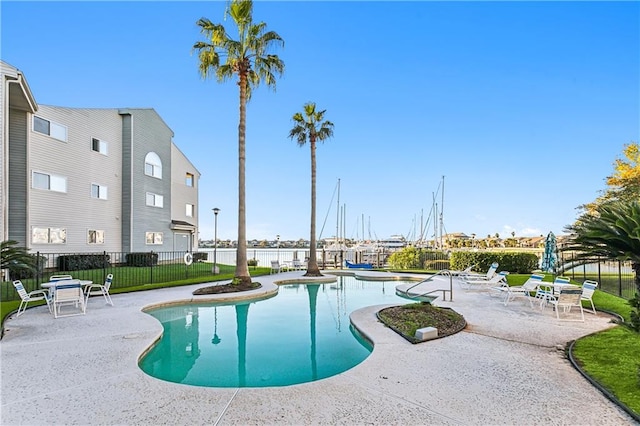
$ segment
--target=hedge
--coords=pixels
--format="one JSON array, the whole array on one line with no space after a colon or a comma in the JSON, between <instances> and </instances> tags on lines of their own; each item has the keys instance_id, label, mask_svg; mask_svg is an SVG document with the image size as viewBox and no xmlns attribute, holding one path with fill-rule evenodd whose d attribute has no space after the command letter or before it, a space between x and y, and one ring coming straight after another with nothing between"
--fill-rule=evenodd
<instances>
[{"instance_id":1,"label":"hedge","mask_svg":"<svg viewBox=\"0 0 640 426\"><path fill-rule=\"evenodd\" d=\"M106 254L75 254L73 255L62 255L57 258L57 269L60 271L72 271L105 268L111 266L110 261L110 255Z\"/></svg>"},{"instance_id":2,"label":"hedge","mask_svg":"<svg viewBox=\"0 0 640 426\"><path fill-rule=\"evenodd\" d=\"M524 274L530 273L539 268L539 260L537 255L533 253L517 252L489 252L460 251L456 252L452 252L450 257L451 267L454 270L463 270L471 266L474 271L481 272L487 271L492 263L495 262L499 263L498 271L507 271L511 273Z\"/></svg>"},{"instance_id":3,"label":"hedge","mask_svg":"<svg viewBox=\"0 0 640 426\"><path fill-rule=\"evenodd\" d=\"M150 252L134 252L126 255L126 262L127 266L141 267L145 267L154 266L158 264L158 253Z\"/></svg>"}]
</instances>

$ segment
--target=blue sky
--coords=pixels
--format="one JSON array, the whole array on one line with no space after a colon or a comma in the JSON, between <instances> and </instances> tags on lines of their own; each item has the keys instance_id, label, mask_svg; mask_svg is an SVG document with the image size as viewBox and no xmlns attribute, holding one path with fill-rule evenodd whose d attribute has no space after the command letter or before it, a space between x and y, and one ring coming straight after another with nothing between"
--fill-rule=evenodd
<instances>
[{"instance_id":1,"label":"blue sky","mask_svg":"<svg viewBox=\"0 0 640 426\"><path fill-rule=\"evenodd\" d=\"M346 207L346 237L362 237L362 217L365 223L365 236L384 238L394 234L417 235L426 222L444 175L444 232L530 236L561 232L577 215L576 207L596 199L625 144L640 139L640 2L286 2L256 1L253 17L281 35L286 46L276 51L287 67L274 92L263 87L255 91L247 111L247 236L252 239L309 239L310 195L310 157L308 145L301 148L288 137L292 115L313 100L335 124L334 138L318 147L317 217L319 237L333 237L336 229L336 182L341 180L340 203ZM213 206L221 209L218 219L218 238L237 238L237 150L238 90L236 84L201 80L191 46L202 38L195 23L201 16L234 29L224 17L225 2L1 2L1 58L24 72L38 104L92 108L153 107L175 133L174 141L202 174L199 198L200 238L213 238ZM433 218L427 236L433 235Z\"/></svg>"}]
</instances>

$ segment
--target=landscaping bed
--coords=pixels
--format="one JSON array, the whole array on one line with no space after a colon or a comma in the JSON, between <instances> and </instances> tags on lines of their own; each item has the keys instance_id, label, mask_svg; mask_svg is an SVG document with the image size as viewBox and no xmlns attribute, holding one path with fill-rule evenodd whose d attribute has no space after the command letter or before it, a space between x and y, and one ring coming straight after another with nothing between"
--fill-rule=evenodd
<instances>
[{"instance_id":1,"label":"landscaping bed","mask_svg":"<svg viewBox=\"0 0 640 426\"><path fill-rule=\"evenodd\" d=\"M415 338L415 334L416 330L427 327L435 327L438 331L438 338L449 336L463 330L466 326L466 322L463 316L449 308L438 307L425 302L386 308L379 311L377 315L380 321L412 343L418 343L422 341Z\"/></svg>"}]
</instances>

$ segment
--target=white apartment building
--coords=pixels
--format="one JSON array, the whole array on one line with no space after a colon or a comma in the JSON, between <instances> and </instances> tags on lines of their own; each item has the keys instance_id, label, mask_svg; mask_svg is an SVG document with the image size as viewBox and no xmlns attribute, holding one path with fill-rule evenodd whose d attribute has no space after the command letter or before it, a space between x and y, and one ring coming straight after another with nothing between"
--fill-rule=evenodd
<instances>
[{"instance_id":1,"label":"white apartment building","mask_svg":"<svg viewBox=\"0 0 640 426\"><path fill-rule=\"evenodd\" d=\"M16 68L0 60L0 127L1 131L0 192L1 217L0 241L15 240L33 252L50 253L141 252L181 251L197 249L198 241L198 187L200 173L173 142L174 133L153 109L119 108L109 109L69 108L37 104L24 75Z\"/></svg>"}]
</instances>

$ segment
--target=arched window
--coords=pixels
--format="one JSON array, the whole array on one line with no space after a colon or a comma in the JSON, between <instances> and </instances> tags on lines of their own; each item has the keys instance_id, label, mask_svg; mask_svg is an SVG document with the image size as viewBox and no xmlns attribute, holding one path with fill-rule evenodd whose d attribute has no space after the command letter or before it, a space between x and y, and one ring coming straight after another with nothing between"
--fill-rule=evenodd
<instances>
[{"instance_id":1,"label":"arched window","mask_svg":"<svg viewBox=\"0 0 640 426\"><path fill-rule=\"evenodd\" d=\"M149 152L145 158L145 173L146 175L162 179L162 163L159 156L153 152Z\"/></svg>"}]
</instances>

